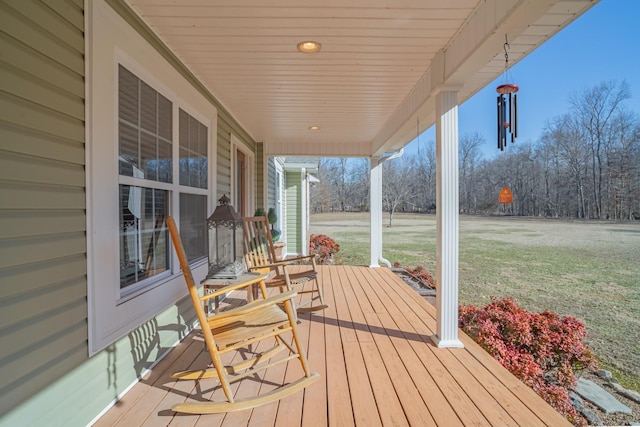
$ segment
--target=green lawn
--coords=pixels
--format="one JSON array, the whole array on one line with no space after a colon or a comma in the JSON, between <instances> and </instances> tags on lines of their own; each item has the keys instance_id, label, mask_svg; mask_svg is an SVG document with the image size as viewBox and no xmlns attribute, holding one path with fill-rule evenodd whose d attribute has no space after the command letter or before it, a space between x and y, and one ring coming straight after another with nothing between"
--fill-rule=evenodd
<instances>
[{"instance_id":1,"label":"green lawn","mask_svg":"<svg viewBox=\"0 0 640 427\"><path fill-rule=\"evenodd\" d=\"M638 390L640 384L640 223L589 222L508 217L480 217L460 216L459 287L460 304L485 305L492 296L517 298L521 306L532 311L551 310L563 315L572 315L584 321L589 332L588 343L601 362L601 366L615 372L624 384ZM393 227L383 227L383 256L392 263L397 262L407 267L423 266L436 276L436 221L434 215L395 214ZM310 232L327 234L342 245L335 262L356 265L369 265L369 215L361 213L312 214Z\"/></svg>"}]
</instances>

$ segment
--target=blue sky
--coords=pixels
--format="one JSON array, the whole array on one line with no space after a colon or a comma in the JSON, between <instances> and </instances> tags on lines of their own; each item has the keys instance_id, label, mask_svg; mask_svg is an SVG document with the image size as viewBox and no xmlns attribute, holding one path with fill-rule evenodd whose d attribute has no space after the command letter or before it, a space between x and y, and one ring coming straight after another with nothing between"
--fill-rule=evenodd
<instances>
[{"instance_id":1,"label":"blue sky","mask_svg":"<svg viewBox=\"0 0 640 427\"><path fill-rule=\"evenodd\" d=\"M640 0L602 0L592 8L533 52L509 69L509 74L514 83L519 84L518 101L518 142L535 141L539 138L547 121L568 111L570 94L609 80L614 80L619 83L626 80L631 90L631 99L626 101L626 107L640 114ZM496 130L495 87L505 81L502 75L496 81L491 83L459 107L459 136L476 131L487 140L482 148L484 158L493 158L501 153L496 146ZM420 144L435 140L435 126L420 135ZM415 153L418 147L417 139L406 147L406 153Z\"/></svg>"}]
</instances>

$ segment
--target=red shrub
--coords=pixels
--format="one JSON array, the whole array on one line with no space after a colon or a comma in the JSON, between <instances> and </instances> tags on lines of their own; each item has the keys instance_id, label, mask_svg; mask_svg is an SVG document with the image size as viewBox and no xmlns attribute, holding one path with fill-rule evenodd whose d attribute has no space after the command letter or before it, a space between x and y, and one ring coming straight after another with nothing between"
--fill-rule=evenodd
<instances>
[{"instance_id":1,"label":"red shrub","mask_svg":"<svg viewBox=\"0 0 640 427\"><path fill-rule=\"evenodd\" d=\"M584 420L575 410L569 400L568 391L576 386L575 371L585 369L596 369L596 362L590 350L583 342L587 335L585 325L576 318L568 316L562 317L547 310L540 313L532 313L520 308L515 300L511 298L500 299L492 298L492 303L481 309L474 306L459 306L459 323L461 328L512 373L530 387L570 421L577 425L584 425Z\"/></svg>"},{"instance_id":2,"label":"red shrub","mask_svg":"<svg viewBox=\"0 0 640 427\"><path fill-rule=\"evenodd\" d=\"M339 251L340 247L333 239L323 234L315 235L310 235L309 253L317 255L317 262L320 264L328 264L332 258L333 254Z\"/></svg>"}]
</instances>

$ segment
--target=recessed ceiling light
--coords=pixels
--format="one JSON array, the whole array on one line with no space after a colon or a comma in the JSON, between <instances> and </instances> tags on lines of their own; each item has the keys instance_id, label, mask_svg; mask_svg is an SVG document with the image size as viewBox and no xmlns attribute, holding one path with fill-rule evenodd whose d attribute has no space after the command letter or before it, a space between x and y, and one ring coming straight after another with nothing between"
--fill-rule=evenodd
<instances>
[{"instance_id":1,"label":"recessed ceiling light","mask_svg":"<svg viewBox=\"0 0 640 427\"><path fill-rule=\"evenodd\" d=\"M297 44L297 48L300 52L305 53L314 53L319 52L321 48L321 44L319 42L313 41L304 41Z\"/></svg>"},{"instance_id":2,"label":"recessed ceiling light","mask_svg":"<svg viewBox=\"0 0 640 427\"><path fill-rule=\"evenodd\" d=\"M308 129L312 131L315 131L320 130L320 127L318 126L310 126Z\"/></svg>"}]
</instances>

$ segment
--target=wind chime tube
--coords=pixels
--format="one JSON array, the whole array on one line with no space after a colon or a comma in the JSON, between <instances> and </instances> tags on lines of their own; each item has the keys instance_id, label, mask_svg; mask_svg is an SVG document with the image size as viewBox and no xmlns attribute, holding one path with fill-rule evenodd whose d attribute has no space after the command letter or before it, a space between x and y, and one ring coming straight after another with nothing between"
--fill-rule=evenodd
<instances>
[{"instance_id":1,"label":"wind chime tube","mask_svg":"<svg viewBox=\"0 0 640 427\"><path fill-rule=\"evenodd\" d=\"M517 138L517 94L514 93L513 98L513 116L514 116L512 132L514 139Z\"/></svg>"},{"instance_id":2,"label":"wind chime tube","mask_svg":"<svg viewBox=\"0 0 640 427\"><path fill-rule=\"evenodd\" d=\"M507 142L507 127L504 126L504 124L507 119L507 110L506 97L502 96L501 97L501 115L502 119L501 136L502 149L506 148Z\"/></svg>"},{"instance_id":3,"label":"wind chime tube","mask_svg":"<svg viewBox=\"0 0 640 427\"><path fill-rule=\"evenodd\" d=\"M497 135L498 149L502 151L501 136L501 97L499 94L497 97Z\"/></svg>"},{"instance_id":4,"label":"wind chime tube","mask_svg":"<svg viewBox=\"0 0 640 427\"><path fill-rule=\"evenodd\" d=\"M514 113L512 105L512 95L513 95L510 91L509 96L509 129L511 133L511 142L514 143L514 135L513 131L514 119L513 113Z\"/></svg>"}]
</instances>

